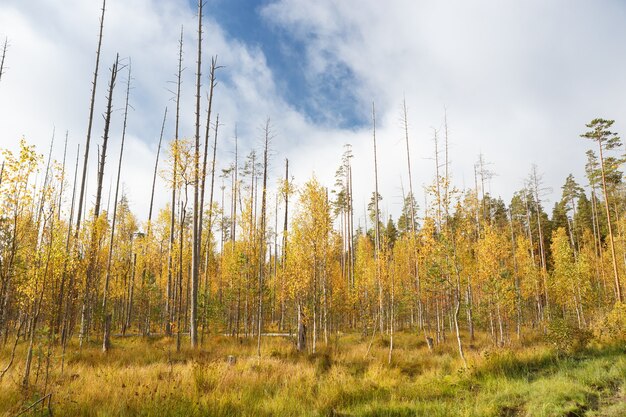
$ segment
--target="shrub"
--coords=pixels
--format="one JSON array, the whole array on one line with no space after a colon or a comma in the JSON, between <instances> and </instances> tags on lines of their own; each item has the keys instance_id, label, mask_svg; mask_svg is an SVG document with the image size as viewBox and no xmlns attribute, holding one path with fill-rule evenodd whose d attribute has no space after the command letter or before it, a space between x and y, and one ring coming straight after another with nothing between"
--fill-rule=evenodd
<instances>
[{"instance_id":1,"label":"shrub","mask_svg":"<svg viewBox=\"0 0 626 417\"><path fill-rule=\"evenodd\" d=\"M626 341L626 304L620 302L616 302L612 310L595 322L592 327L594 338L601 342L611 342Z\"/></svg>"},{"instance_id":2,"label":"shrub","mask_svg":"<svg viewBox=\"0 0 626 417\"><path fill-rule=\"evenodd\" d=\"M585 348L591 339L592 335L589 331L580 328L568 321L561 319L555 319L549 322L546 337L547 342L554 346L558 354L570 354L578 352Z\"/></svg>"}]
</instances>

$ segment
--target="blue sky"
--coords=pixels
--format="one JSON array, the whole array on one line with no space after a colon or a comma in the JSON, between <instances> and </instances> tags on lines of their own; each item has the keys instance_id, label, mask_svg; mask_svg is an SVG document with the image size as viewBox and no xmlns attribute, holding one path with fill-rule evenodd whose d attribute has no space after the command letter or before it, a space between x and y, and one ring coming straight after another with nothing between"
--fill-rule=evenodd
<instances>
[{"instance_id":1,"label":"blue sky","mask_svg":"<svg viewBox=\"0 0 626 417\"><path fill-rule=\"evenodd\" d=\"M626 24L626 2L618 0L533 0L509 2L494 0L344 0L229 0L208 0L204 22L206 34L203 71L206 76L211 55L218 54L221 66L214 105L221 122L217 169L226 167L233 161L235 125L238 132L240 157L261 146L260 126L271 117L273 134L270 184L275 185L282 175L284 158L289 158L291 171L300 185L313 175L330 188L346 142L352 144L356 206L365 205L373 189L371 105L376 102L379 175L383 211L397 217L408 182L404 136L400 121L402 99L407 99L414 187L419 203L428 199L428 188L434 177L434 130L442 131L445 111L448 117L452 182L459 190L473 186L473 167L481 152L496 174L486 187L509 202L512 193L522 188L533 164L537 165L547 189L543 203L549 210L560 195L560 187L570 172L584 186L585 151L593 145L579 138L587 122L596 117L616 119L615 130L623 135L626 130ZM59 132L69 131L69 157L74 159L76 146L84 142L97 33L100 1L60 0L1 0L0 5L0 38L9 37L8 68L0 83L0 147L15 148L21 136L45 153L53 127ZM108 0L93 138L98 144L101 136L107 70L117 53L132 58L134 75L126 153L122 176L131 204L140 217L145 216L154 159L164 106L170 107L165 133L166 143L173 137L173 105L169 90L176 70L177 42L181 25L185 26L185 57L181 114L181 136L190 137L194 133L195 0ZM121 129L121 88L116 93L109 161L115 161ZM167 184L159 179L156 204L162 208L167 202ZM90 157L90 175L95 173L95 150ZM53 153L60 160L63 148L58 142ZM113 168L104 173L110 182Z\"/></svg>"},{"instance_id":2,"label":"blue sky","mask_svg":"<svg viewBox=\"0 0 626 417\"><path fill-rule=\"evenodd\" d=\"M229 37L242 41L251 47L260 48L266 58L268 67L272 70L279 92L289 104L304 114L315 123L324 124L342 128L355 128L369 123L369 119L363 117L363 113L357 110L358 106L357 99L350 93L354 88L356 81L349 67L340 63L331 74L325 74L314 82L306 76L307 59L306 48L307 39L296 39L291 33L281 26L271 22L263 13L263 9L270 4L272 0L214 0L206 3L206 12L220 24ZM197 2L189 0L191 7L197 7Z\"/></svg>"}]
</instances>

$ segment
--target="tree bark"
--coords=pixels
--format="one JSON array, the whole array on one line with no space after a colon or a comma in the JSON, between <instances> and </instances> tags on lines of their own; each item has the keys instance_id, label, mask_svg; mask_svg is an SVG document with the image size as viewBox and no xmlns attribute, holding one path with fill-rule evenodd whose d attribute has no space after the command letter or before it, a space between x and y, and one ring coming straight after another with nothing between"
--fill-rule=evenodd
<instances>
[{"instance_id":1,"label":"tree bark","mask_svg":"<svg viewBox=\"0 0 626 417\"><path fill-rule=\"evenodd\" d=\"M104 19L106 6L106 0L103 0L102 7L102 12L100 20L100 26L96 56L96 60L93 80L92 83L92 89L86 141L81 184L77 215L76 230L75 232L77 239L80 228L81 222L81 217L83 209L84 195L86 187L86 178L90 144L93 121L93 116L95 104L95 99L98 75L100 57L102 41Z\"/></svg>"},{"instance_id":2,"label":"tree bark","mask_svg":"<svg viewBox=\"0 0 626 417\"><path fill-rule=\"evenodd\" d=\"M196 347L198 343L197 327L198 327L197 307L199 276L200 234L201 227L198 222L200 214L199 213L202 209L199 204L199 179L200 174L199 169L200 139L200 100L201 78L201 57L202 35L202 16L203 0L198 0L198 33L196 95L196 112L195 135L194 170L193 225L192 236L193 234L192 255L192 268L190 298L190 343L192 348Z\"/></svg>"},{"instance_id":3,"label":"tree bark","mask_svg":"<svg viewBox=\"0 0 626 417\"><path fill-rule=\"evenodd\" d=\"M129 65L128 77L126 94L125 107L123 126L120 148L115 190L113 214L112 220L108 255L102 306L104 318L104 333L102 349L105 354L108 350L110 345L109 335L110 337L110 322L111 318L107 309L108 294L111 270L115 239L115 232L117 216L117 210L119 189L122 165L128 113L131 75L132 75L130 62Z\"/></svg>"},{"instance_id":4,"label":"tree bark","mask_svg":"<svg viewBox=\"0 0 626 417\"><path fill-rule=\"evenodd\" d=\"M172 295L176 292L174 288L173 264L175 236L176 208L176 190L178 182L177 176L179 132L180 96L182 77L182 62L183 40L183 29L181 26L181 31L179 43L176 101L175 132L173 171L172 185L171 209L168 254L168 273L166 293L166 315L165 332L167 336L172 336L171 326L174 319L174 313L176 301Z\"/></svg>"}]
</instances>

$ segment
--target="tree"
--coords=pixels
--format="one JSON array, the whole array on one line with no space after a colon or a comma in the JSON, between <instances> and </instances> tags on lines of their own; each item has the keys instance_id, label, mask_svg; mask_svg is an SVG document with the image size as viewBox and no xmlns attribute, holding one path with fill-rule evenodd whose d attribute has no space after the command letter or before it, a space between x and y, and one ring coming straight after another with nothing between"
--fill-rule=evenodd
<instances>
[{"instance_id":1,"label":"tree","mask_svg":"<svg viewBox=\"0 0 626 417\"><path fill-rule=\"evenodd\" d=\"M5 61L6 55L8 48L8 37L5 37L5 40L2 49L2 54L0 58L0 82L2 78L2 76L5 72Z\"/></svg>"},{"instance_id":2,"label":"tree","mask_svg":"<svg viewBox=\"0 0 626 417\"><path fill-rule=\"evenodd\" d=\"M418 205L412 193L405 195L402 209L401 214L398 218L397 225L399 233L403 235L410 232L414 232L417 228L418 224L418 219L416 211L418 207Z\"/></svg>"},{"instance_id":3,"label":"tree","mask_svg":"<svg viewBox=\"0 0 626 417\"><path fill-rule=\"evenodd\" d=\"M199 223L199 219L202 208L199 204L200 170L199 171L200 145L200 104L202 48L202 18L203 0L198 0L198 41L197 56L196 89L196 110L195 133L194 174L193 221L192 266L190 301L190 339L191 347L194 348L198 345L197 329L198 325L197 308L199 279L200 235L201 227Z\"/></svg>"},{"instance_id":4,"label":"tree","mask_svg":"<svg viewBox=\"0 0 626 417\"><path fill-rule=\"evenodd\" d=\"M326 252L330 246L328 242L330 234L330 206L327 200L325 190L316 179L312 178L303 187L299 194L299 204L298 209L294 215L289 240L290 254L287 260L288 275L287 286L291 298L295 303L298 326L297 348L301 351L306 349L306 341L307 327L312 324L313 351L315 351L318 311L320 298L319 291L324 273L324 261L327 256Z\"/></svg>"},{"instance_id":5,"label":"tree","mask_svg":"<svg viewBox=\"0 0 626 417\"><path fill-rule=\"evenodd\" d=\"M265 251L266 217L267 184L268 170L268 148L271 137L270 123L270 119L268 118L265 125L264 132L263 170L262 200L261 203L261 223L259 235L260 239L259 246L260 253L259 257L258 278L258 318L257 316L258 326L257 355L261 357L261 340L263 321L263 311L262 307L263 303L263 287L265 267Z\"/></svg>"},{"instance_id":6,"label":"tree","mask_svg":"<svg viewBox=\"0 0 626 417\"><path fill-rule=\"evenodd\" d=\"M614 120L608 120L597 118L585 125L590 130L580 136L595 141L598 145L600 161L600 169L603 191L605 199L605 207L609 236L609 242L612 259L616 297L617 301L623 302L621 289L621 285L618 271L614 240L609 207L609 196L607 190L607 186L604 151L610 151L622 145L619 136L615 133L609 130L614 123Z\"/></svg>"},{"instance_id":7,"label":"tree","mask_svg":"<svg viewBox=\"0 0 626 417\"><path fill-rule=\"evenodd\" d=\"M211 60L210 76L209 79L210 83L207 114L203 162L200 198L200 210L198 222L198 226L200 229L198 233L198 245L201 249L205 191L207 159L209 142L209 137L214 89L216 85L215 74L217 68L217 59L216 57ZM212 222L215 172L215 168L219 122L219 113L216 118L211 175L211 180L209 206L209 212L207 240L207 254L205 258L208 262L205 266L204 301L204 307L203 322L201 338L204 338L207 319L208 289L208 277L209 273L208 268L209 253L208 248L210 248L212 236Z\"/></svg>"},{"instance_id":8,"label":"tree","mask_svg":"<svg viewBox=\"0 0 626 417\"><path fill-rule=\"evenodd\" d=\"M576 208L577 202L581 195L584 195L584 191L580 185L575 180L572 174L569 174L562 188L562 195L561 202L564 207L565 215L568 216L569 211L572 210L571 221L569 217L567 217L567 228L572 244L573 249L577 251L578 240L576 230Z\"/></svg>"},{"instance_id":9,"label":"tree","mask_svg":"<svg viewBox=\"0 0 626 417\"><path fill-rule=\"evenodd\" d=\"M113 108L112 107L113 95L119 68L119 53L115 61L110 70L111 75L108 88L106 112L104 117L105 121L102 145L99 156L96 191L96 197L93 212L93 220L91 234L91 239L88 250L88 264L85 277L85 289L82 306L80 340L81 346L89 334L91 313L91 288L94 284L96 278L98 257L99 241L101 234L104 230L104 225L98 223L106 223L106 218L100 219L102 192L106 159L112 114Z\"/></svg>"},{"instance_id":10,"label":"tree","mask_svg":"<svg viewBox=\"0 0 626 417\"><path fill-rule=\"evenodd\" d=\"M173 273L174 267L173 263L175 239L176 207L176 192L179 182L179 175L177 171L179 164L178 158L180 149L179 142L179 127L180 105L182 76L183 48L183 27L181 27L178 56L178 69L176 77L176 84L177 86L175 96L176 105L175 118L175 134L173 143L170 146L170 151L172 171L171 182L172 193L170 209L170 225L169 234L168 257L166 297L166 320L165 333L171 336L171 326L174 319L174 307L175 301L173 296L174 292L174 278Z\"/></svg>"},{"instance_id":11,"label":"tree","mask_svg":"<svg viewBox=\"0 0 626 417\"><path fill-rule=\"evenodd\" d=\"M99 66L102 41L103 29L106 6L106 0L103 0L102 7L102 12L100 20L100 27L98 39L98 44L96 54L96 60L92 85L91 97L87 133L85 145L85 151L83 165L82 176L78 206L76 228L76 235L77 237L80 229L82 209L83 205L86 181L87 168L89 155L94 109Z\"/></svg>"},{"instance_id":12,"label":"tree","mask_svg":"<svg viewBox=\"0 0 626 417\"><path fill-rule=\"evenodd\" d=\"M120 152L117 173L115 190L113 216L112 220L110 241L103 297L103 304L102 304L104 319L104 332L102 350L106 353L109 348L110 342L109 338L110 334L111 316L108 312L107 307L107 300L111 265L113 254L118 197L121 173L125 139L126 133L130 91L131 77L131 66L129 62L128 80L127 84L123 128L120 147Z\"/></svg>"}]
</instances>

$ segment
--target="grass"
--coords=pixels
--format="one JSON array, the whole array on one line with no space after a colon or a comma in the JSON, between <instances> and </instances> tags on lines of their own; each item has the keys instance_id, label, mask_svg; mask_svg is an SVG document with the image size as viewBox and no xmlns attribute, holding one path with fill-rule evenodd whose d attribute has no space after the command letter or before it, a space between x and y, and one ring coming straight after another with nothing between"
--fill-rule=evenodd
<instances>
[{"instance_id":1,"label":"grass","mask_svg":"<svg viewBox=\"0 0 626 417\"><path fill-rule=\"evenodd\" d=\"M364 357L369 341L354 334L343 335L313 355L298 354L289 340L273 337L264 339L262 359L256 358L256 341L240 341L225 337L212 337L202 350L175 352L175 341L167 338L134 338L114 339L112 352L104 356L96 343L80 350L74 345L69 346L65 359L65 370L61 373L59 351L54 351L48 387L44 387L44 373L41 368L35 384L38 359L35 357L31 388L25 390L20 386L25 346L20 345L14 366L0 383L0 416L13 416L44 393L53 392L52 408L55 415L82 416L454 416L626 416L626 347L592 347L574 355L559 357L549 348L536 341L522 341L507 349L491 348L486 339L478 341L467 353L470 369L464 370L456 354L453 341L439 346L431 354L420 337L402 332L394 340L395 349L392 364L388 366L386 342L380 339L375 342L368 358ZM8 346L0 349L0 367L5 364L10 352ZM236 355L235 365L228 365L227 355Z\"/></svg>"}]
</instances>

